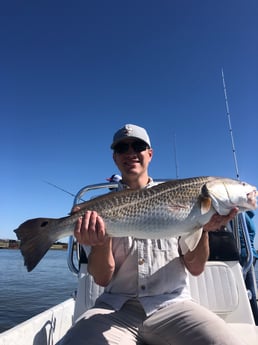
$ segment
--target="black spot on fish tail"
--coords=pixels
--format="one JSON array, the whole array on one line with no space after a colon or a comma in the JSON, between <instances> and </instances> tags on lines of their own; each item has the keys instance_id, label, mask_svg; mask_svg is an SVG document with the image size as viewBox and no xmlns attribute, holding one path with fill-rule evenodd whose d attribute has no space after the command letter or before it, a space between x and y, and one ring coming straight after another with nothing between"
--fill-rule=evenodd
<instances>
[{"instance_id":1,"label":"black spot on fish tail","mask_svg":"<svg viewBox=\"0 0 258 345\"><path fill-rule=\"evenodd\" d=\"M52 219L44 218L37 218L26 221L22 224L14 231L17 237L20 242L20 250L23 256L24 260L24 264L27 268L28 272L32 271L50 248L52 244L57 240L53 238L53 231L51 235L49 230L49 226Z\"/></svg>"}]
</instances>

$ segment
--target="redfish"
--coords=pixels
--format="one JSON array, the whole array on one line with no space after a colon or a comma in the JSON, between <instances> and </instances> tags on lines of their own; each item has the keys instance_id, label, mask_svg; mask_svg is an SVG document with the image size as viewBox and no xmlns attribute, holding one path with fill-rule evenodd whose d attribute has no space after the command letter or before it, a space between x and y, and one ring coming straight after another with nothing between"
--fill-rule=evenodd
<instances>
[{"instance_id":1,"label":"redfish","mask_svg":"<svg viewBox=\"0 0 258 345\"><path fill-rule=\"evenodd\" d=\"M20 249L24 259L24 263L28 271L32 270L38 263L49 249L53 243L59 239L72 235L77 219L82 216L87 209L97 211L104 221L107 235L113 237L123 237L130 236L143 239L156 239L176 237L180 236L184 241L186 250L194 250L201 236L203 226L208 223L213 214L227 215L233 207L238 207L240 212L257 208L257 189L249 184L228 178L213 177L209 176L170 180L147 189L133 190L128 189L122 191L109 193L79 204L80 210L73 214L59 219L47 218L39 218L28 220L14 230L20 242Z\"/></svg>"}]
</instances>

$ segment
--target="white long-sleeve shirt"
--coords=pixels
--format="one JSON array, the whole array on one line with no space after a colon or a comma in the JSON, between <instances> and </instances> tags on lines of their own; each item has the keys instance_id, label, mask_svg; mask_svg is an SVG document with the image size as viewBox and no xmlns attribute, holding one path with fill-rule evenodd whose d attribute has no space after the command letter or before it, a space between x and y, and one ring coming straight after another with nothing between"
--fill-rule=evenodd
<instances>
[{"instance_id":1,"label":"white long-sleeve shirt","mask_svg":"<svg viewBox=\"0 0 258 345\"><path fill-rule=\"evenodd\" d=\"M184 299L191 299L190 294L186 270L178 251L178 238L162 239L157 240L145 239L138 239L130 237L112 238L112 247L115 264L115 271L112 279L98 300L106 303L112 306L115 310L119 310L128 299L137 298L142 305L147 315L151 314L162 307L176 301ZM153 186L156 183L151 180L146 188ZM125 188L119 181L119 190Z\"/></svg>"}]
</instances>

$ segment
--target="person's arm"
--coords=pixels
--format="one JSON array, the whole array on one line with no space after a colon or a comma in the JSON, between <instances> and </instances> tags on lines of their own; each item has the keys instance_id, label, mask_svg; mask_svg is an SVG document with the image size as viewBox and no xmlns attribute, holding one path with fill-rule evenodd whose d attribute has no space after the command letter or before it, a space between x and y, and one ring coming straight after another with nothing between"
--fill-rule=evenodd
<instances>
[{"instance_id":1,"label":"person's arm","mask_svg":"<svg viewBox=\"0 0 258 345\"><path fill-rule=\"evenodd\" d=\"M103 219L94 211L87 211L83 217L79 218L76 224L74 231L74 235L77 240L80 244L87 245L91 246L91 251L88 257L88 272L93 276L94 280L98 285L105 286L109 283L113 275L115 268L115 264L113 255L112 250L112 239L106 236L105 225Z\"/></svg>"},{"instance_id":2,"label":"person's arm","mask_svg":"<svg viewBox=\"0 0 258 345\"><path fill-rule=\"evenodd\" d=\"M205 264L209 257L209 231L215 231L228 223L232 219L236 216L239 209L235 208L226 216L221 216L217 214L213 215L211 219L203 228L203 232L200 240L197 246L192 252L188 251L182 258L185 265L189 272L193 275L198 275L202 273L205 267Z\"/></svg>"},{"instance_id":3,"label":"person's arm","mask_svg":"<svg viewBox=\"0 0 258 345\"><path fill-rule=\"evenodd\" d=\"M97 245L92 247L88 259L88 272L93 276L94 280L98 285L103 286L107 286L112 278L115 269L115 265L114 258L112 252L112 239L108 237L103 245Z\"/></svg>"}]
</instances>

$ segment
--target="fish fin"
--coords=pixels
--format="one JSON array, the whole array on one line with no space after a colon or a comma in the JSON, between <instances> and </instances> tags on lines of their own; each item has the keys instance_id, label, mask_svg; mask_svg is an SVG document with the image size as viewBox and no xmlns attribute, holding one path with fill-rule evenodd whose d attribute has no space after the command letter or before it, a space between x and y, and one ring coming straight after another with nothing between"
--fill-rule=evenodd
<instances>
[{"instance_id":1,"label":"fish fin","mask_svg":"<svg viewBox=\"0 0 258 345\"><path fill-rule=\"evenodd\" d=\"M201 213L202 215L208 213L212 205L212 201L210 197L203 197L202 195L201 200L201 206L200 204Z\"/></svg>"},{"instance_id":2,"label":"fish fin","mask_svg":"<svg viewBox=\"0 0 258 345\"><path fill-rule=\"evenodd\" d=\"M203 230L202 226L201 228L197 230L193 233L184 235L180 237L179 242L182 254L185 255L187 251L193 251L196 247L199 242L202 235Z\"/></svg>"},{"instance_id":3,"label":"fish fin","mask_svg":"<svg viewBox=\"0 0 258 345\"><path fill-rule=\"evenodd\" d=\"M20 242L20 249L24 259L24 264L27 268L28 272L32 271L49 249L51 246L57 239L53 239L53 235L51 236L49 229L48 231L49 225L55 219L45 218L35 218L27 221L22 224L14 231L17 237ZM51 233L53 234L53 230Z\"/></svg>"}]
</instances>

